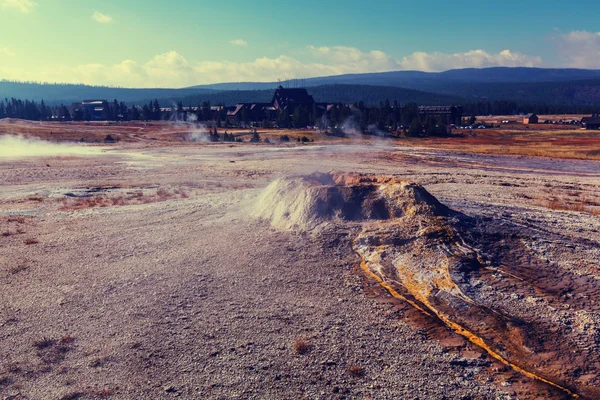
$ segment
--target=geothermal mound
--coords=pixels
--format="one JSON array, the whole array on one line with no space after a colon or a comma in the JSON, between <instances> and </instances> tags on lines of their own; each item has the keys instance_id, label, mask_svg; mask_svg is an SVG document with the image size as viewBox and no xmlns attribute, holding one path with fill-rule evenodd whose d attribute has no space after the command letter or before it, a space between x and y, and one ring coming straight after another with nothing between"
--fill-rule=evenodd
<instances>
[{"instance_id":1,"label":"geothermal mound","mask_svg":"<svg viewBox=\"0 0 600 400\"><path fill-rule=\"evenodd\" d=\"M393 220L404 216L423 215L438 216L447 215L450 211L419 185L409 182L387 177L371 177L363 175L332 172L328 174L317 173L308 176L289 179L280 179L269 185L259 198L254 209L254 216L271 221L274 226L285 229L311 229L329 222L344 221Z\"/></svg>"},{"instance_id":2,"label":"geothermal mound","mask_svg":"<svg viewBox=\"0 0 600 400\"><path fill-rule=\"evenodd\" d=\"M265 189L255 207L254 214L269 221L278 228L306 230L333 223L360 224L362 230L353 241L353 248L360 257L362 270L398 299L404 301L484 350L492 357L516 371L545 384L560 396L600 398L600 310L585 299L597 297L600 284L565 272L561 275L549 264L533 257L524 237L501 224L492 235L490 227L473 218L451 211L419 185L393 178L333 172L328 174L315 174L305 177L278 180ZM511 261L511 266L498 260Z\"/></svg>"}]
</instances>

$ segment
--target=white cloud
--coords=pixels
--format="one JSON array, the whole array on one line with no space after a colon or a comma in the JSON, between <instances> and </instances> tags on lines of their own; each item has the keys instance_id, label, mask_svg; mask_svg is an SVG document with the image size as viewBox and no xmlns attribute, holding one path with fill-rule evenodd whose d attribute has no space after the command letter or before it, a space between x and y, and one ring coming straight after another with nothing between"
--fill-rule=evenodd
<instances>
[{"instance_id":1,"label":"white cloud","mask_svg":"<svg viewBox=\"0 0 600 400\"><path fill-rule=\"evenodd\" d=\"M236 40L231 40L229 43L236 46L246 46L248 45L247 41L246 41L242 39L234 39Z\"/></svg>"},{"instance_id":2,"label":"white cloud","mask_svg":"<svg viewBox=\"0 0 600 400\"><path fill-rule=\"evenodd\" d=\"M319 47L309 46L308 48L314 57L322 61L328 66L334 70L340 71L340 73L377 72L402 69L401 64L390 56L383 52L378 50L371 51L366 53L356 48L340 46L328 47Z\"/></svg>"},{"instance_id":3,"label":"white cloud","mask_svg":"<svg viewBox=\"0 0 600 400\"><path fill-rule=\"evenodd\" d=\"M307 49L314 59L308 63L286 55L281 55L275 58L262 57L248 62L213 61L191 62L174 50L156 56L144 63L129 59L113 65L91 64L72 66L58 65L42 67L30 66L31 69L2 67L0 63L0 76L7 79L110 85L129 87L182 87L206 83L245 81L274 81L278 79L302 78L350 73L377 72L412 69L428 71L439 71L454 68L500 66L532 66L542 64L542 59L506 50L496 54L490 54L481 50L475 50L463 53L452 54L438 53L415 53L398 61L380 50L365 52L349 47L311 47Z\"/></svg>"},{"instance_id":4,"label":"white cloud","mask_svg":"<svg viewBox=\"0 0 600 400\"><path fill-rule=\"evenodd\" d=\"M30 0L0 0L0 4L2 8L13 8L18 10L24 13L29 13L37 4L37 2Z\"/></svg>"},{"instance_id":5,"label":"white cloud","mask_svg":"<svg viewBox=\"0 0 600 400\"><path fill-rule=\"evenodd\" d=\"M543 62L541 58L536 56L529 56L521 53L504 50L496 54L491 54L482 50L472 50L468 52L449 54L438 52L428 53L420 52L416 52L409 56L403 58L400 62L402 69L410 70L433 71L442 71L451 69L470 68L482 68L498 66L515 67L523 66L528 67L540 66Z\"/></svg>"},{"instance_id":6,"label":"white cloud","mask_svg":"<svg viewBox=\"0 0 600 400\"><path fill-rule=\"evenodd\" d=\"M100 23L107 24L113 22L113 18L110 16L104 14L97 11L94 11L94 12L91 18L96 21Z\"/></svg>"},{"instance_id":7,"label":"white cloud","mask_svg":"<svg viewBox=\"0 0 600 400\"><path fill-rule=\"evenodd\" d=\"M1 48L0 49L0 56L13 57L15 56L15 53L9 49L5 47Z\"/></svg>"},{"instance_id":8,"label":"white cloud","mask_svg":"<svg viewBox=\"0 0 600 400\"><path fill-rule=\"evenodd\" d=\"M600 68L600 32L578 31L571 32L552 37L557 47L559 57L562 59L564 66L576 68L586 68L593 69Z\"/></svg>"},{"instance_id":9,"label":"white cloud","mask_svg":"<svg viewBox=\"0 0 600 400\"><path fill-rule=\"evenodd\" d=\"M542 58L535 56L529 56L521 53L504 50L496 54L491 54L482 50L473 50L466 52L450 54L438 52L429 53L421 52L416 52L399 60L393 58L382 51L376 50L366 53L351 47L316 47L310 46L309 49L315 57L328 61L328 65L335 66L343 73L356 72L380 72L396 70L417 70L431 72L436 72L461 68L482 68L496 66L507 66L511 67L522 66L538 66L542 64Z\"/></svg>"}]
</instances>

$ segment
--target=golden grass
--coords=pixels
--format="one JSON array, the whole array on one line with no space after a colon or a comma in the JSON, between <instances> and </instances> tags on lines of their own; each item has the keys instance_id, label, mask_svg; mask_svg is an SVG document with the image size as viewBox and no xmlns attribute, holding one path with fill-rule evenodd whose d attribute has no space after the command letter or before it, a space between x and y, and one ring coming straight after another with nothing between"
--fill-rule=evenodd
<instances>
[{"instance_id":1,"label":"golden grass","mask_svg":"<svg viewBox=\"0 0 600 400\"><path fill-rule=\"evenodd\" d=\"M90 393L93 397L100 398L107 398L113 395L114 393L114 389L108 388L104 388L104 389L93 391Z\"/></svg>"},{"instance_id":2,"label":"golden grass","mask_svg":"<svg viewBox=\"0 0 600 400\"><path fill-rule=\"evenodd\" d=\"M542 201L538 201L537 205L553 210L562 211L582 212L597 216L600 216L600 209L592 208L600 206L600 203L595 202L588 199L584 197L577 201L569 201L564 199L552 198L550 200Z\"/></svg>"},{"instance_id":3,"label":"golden grass","mask_svg":"<svg viewBox=\"0 0 600 400\"><path fill-rule=\"evenodd\" d=\"M23 264L19 264L17 265L13 265L8 267L8 273L11 274L17 274L24 271L28 269L28 266L27 266Z\"/></svg>"},{"instance_id":4,"label":"golden grass","mask_svg":"<svg viewBox=\"0 0 600 400\"><path fill-rule=\"evenodd\" d=\"M460 148L467 152L487 154L506 155L552 158L590 160L600 160L600 153L596 150L587 150L584 148L577 148L569 146L561 147L545 147L538 144L527 145L529 146L509 145L496 146L492 145L484 146L468 145Z\"/></svg>"},{"instance_id":5,"label":"golden grass","mask_svg":"<svg viewBox=\"0 0 600 400\"><path fill-rule=\"evenodd\" d=\"M352 365L348 367L347 366L346 370L351 376L356 377L363 377L365 373L362 367L358 365Z\"/></svg>"},{"instance_id":6,"label":"golden grass","mask_svg":"<svg viewBox=\"0 0 600 400\"><path fill-rule=\"evenodd\" d=\"M308 353L310 349L310 345L308 341L304 338L297 338L294 342L294 349L296 353L296 354L301 355Z\"/></svg>"},{"instance_id":7,"label":"golden grass","mask_svg":"<svg viewBox=\"0 0 600 400\"><path fill-rule=\"evenodd\" d=\"M26 217L21 215L14 215L16 216L12 216L6 217L6 222L10 223L14 223L23 224L26 222Z\"/></svg>"},{"instance_id":8,"label":"golden grass","mask_svg":"<svg viewBox=\"0 0 600 400\"><path fill-rule=\"evenodd\" d=\"M36 195L31 195L26 197L26 200L40 202L44 201L44 197Z\"/></svg>"},{"instance_id":9,"label":"golden grass","mask_svg":"<svg viewBox=\"0 0 600 400\"><path fill-rule=\"evenodd\" d=\"M445 138L405 138L396 140L398 144L413 146L422 146L440 149L445 149L470 153L522 156L567 159L600 160L600 133L578 130L552 130L536 127L536 130L528 131L496 130L478 131L474 137L469 136Z\"/></svg>"},{"instance_id":10,"label":"golden grass","mask_svg":"<svg viewBox=\"0 0 600 400\"><path fill-rule=\"evenodd\" d=\"M88 197L84 198L68 199L63 200L63 205L58 209L61 211L74 211L97 207L102 208L116 206L139 205L166 201L175 198L189 198L188 193L180 189L175 190L172 192L164 188L160 188L153 194L145 193L140 189L126 196L105 197L97 196Z\"/></svg>"}]
</instances>

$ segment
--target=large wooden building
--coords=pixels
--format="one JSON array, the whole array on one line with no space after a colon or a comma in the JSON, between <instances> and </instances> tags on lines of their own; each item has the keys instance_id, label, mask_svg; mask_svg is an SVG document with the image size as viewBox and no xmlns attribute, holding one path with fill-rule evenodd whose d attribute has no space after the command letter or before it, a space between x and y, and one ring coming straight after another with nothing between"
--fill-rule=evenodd
<instances>
[{"instance_id":1,"label":"large wooden building","mask_svg":"<svg viewBox=\"0 0 600 400\"><path fill-rule=\"evenodd\" d=\"M227 112L227 117L230 119L235 119L243 121L259 122L265 120L275 120L277 111L271 103L239 103Z\"/></svg>"},{"instance_id":2,"label":"large wooden building","mask_svg":"<svg viewBox=\"0 0 600 400\"><path fill-rule=\"evenodd\" d=\"M534 124L538 124L539 122L539 118L536 114L532 113L525 115L523 122L524 125Z\"/></svg>"},{"instance_id":3,"label":"large wooden building","mask_svg":"<svg viewBox=\"0 0 600 400\"><path fill-rule=\"evenodd\" d=\"M80 103L74 103L71 108L71 112L75 112L79 111L88 113L89 120L97 121L106 119L106 113L109 108L109 103L105 100L85 100Z\"/></svg>"},{"instance_id":4,"label":"large wooden building","mask_svg":"<svg viewBox=\"0 0 600 400\"><path fill-rule=\"evenodd\" d=\"M265 120L272 121L276 120L279 112L286 112L291 116L295 112L298 107L302 107L306 112L311 112L315 107L317 112L317 117L323 114L327 108L326 104L315 103L314 99L305 88L285 88L280 85L277 88L270 103L239 103L234 107L230 108L227 114L227 118L240 121L253 122L259 122Z\"/></svg>"},{"instance_id":5,"label":"large wooden building","mask_svg":"<svg viewBox=\"0 0 600 400\"><path fill-rule=\"evenodd\" d=\"M459 124L463 116L463 110L461 106L419 106L419 114L422 120L428 117L432 117L437 120L446 124Z\"/></svg>"},{"instance_id":6,"label":"large wooden building","mask_svg":"<svg viewBox=\"0 0 600 400\"><path fill-rule=\"evenodd\" d=\"M582 118L581 122L581 126L588 130L600 130L600 114L595 114L590 117L586 117Z\"/></svg>"},{"instance_id":7,"label":"large wooden building","mask_svg":"<svg viewBox=\"0 0 600 400\"><path fill-rule=\"evenodd\" d=\"M304 107L308 110L312 109L315 104L313 97L308 92L305 88L283 88L280 84L275 92L271 103L276 110L280 111L288 111L290 115L293 114L297 107Z\"/></svg>"}]
</instances>

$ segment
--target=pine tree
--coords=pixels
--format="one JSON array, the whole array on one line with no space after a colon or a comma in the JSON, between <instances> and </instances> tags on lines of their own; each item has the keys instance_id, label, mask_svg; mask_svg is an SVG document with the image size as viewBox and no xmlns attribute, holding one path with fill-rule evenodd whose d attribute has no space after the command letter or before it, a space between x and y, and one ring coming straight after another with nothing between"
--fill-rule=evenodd
<instances>
[{"instance_id":1,"label":"pine tree","mask_svg":"<svg viewBox=\"0 0 600 400\"><path fill-rule=\"evenodd\" d=\"M422 135L423 131L423 127L420 118L416 115L411 123L410 127L407 132L406 135L410 137L417 137Z\"/></svg>"},{"instance_id":2,"label":"pine tree","mask_svg":"<svg viewBox=\"0 0 600 400\"><path fill-rule=\"evenodd\" d=\"M145 104L142 109L142 116L143 120L147 121L151 120L151 111L149 106Z\"/></svg>"}]
</instances>

